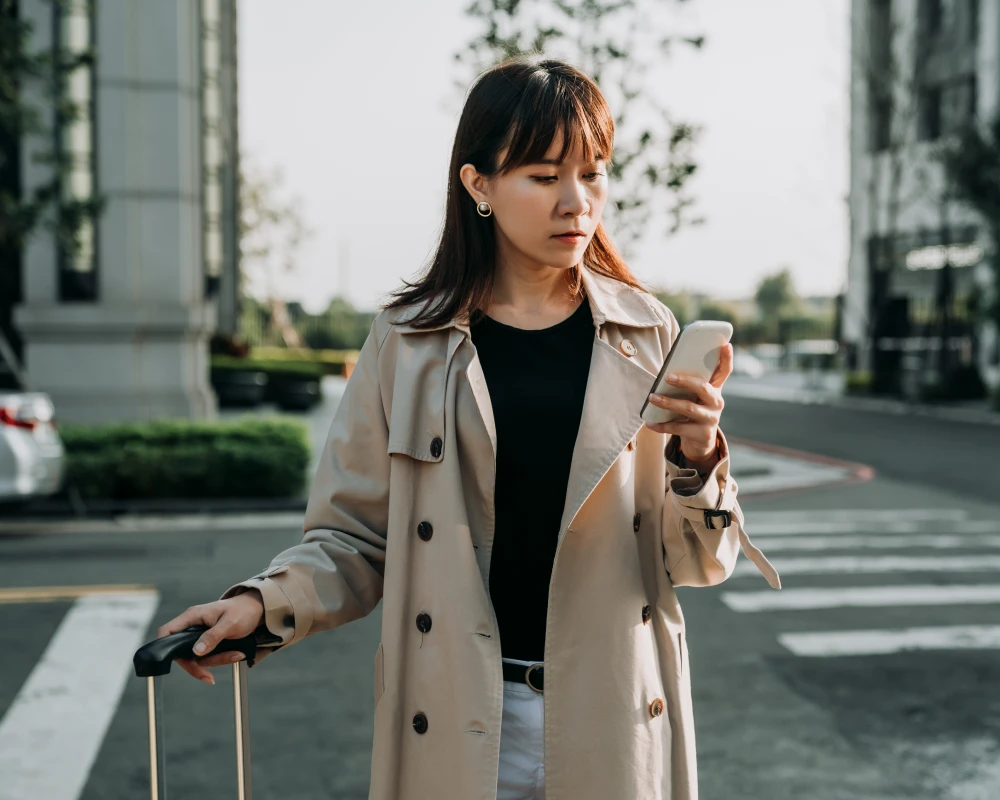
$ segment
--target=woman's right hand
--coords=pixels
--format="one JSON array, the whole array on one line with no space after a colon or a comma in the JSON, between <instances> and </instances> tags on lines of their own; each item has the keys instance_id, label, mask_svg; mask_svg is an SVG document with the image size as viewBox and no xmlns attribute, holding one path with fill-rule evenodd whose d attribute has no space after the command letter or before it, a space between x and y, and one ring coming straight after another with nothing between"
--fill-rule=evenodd
<instances>
[{"instance_id":1,"label":"woman's right hand","mask_svg":"<svg viewBox=\"0 0 1000 800\"><path fill-rule=\"evenodd\" d=\"M260 592L254 588L233 597L191 607L158 629L157 638L161 638L195 625L206 625L209 629L204 631L194 646L195 654L211 652L222 640L242 638L251 634L260 626L264 616L264 605ZM242 653L230 652L193 660L177 659L176 663L194 677L214 686L214 677L207 668L230 664L243 659Z\"/></svg>"}]
</instances>

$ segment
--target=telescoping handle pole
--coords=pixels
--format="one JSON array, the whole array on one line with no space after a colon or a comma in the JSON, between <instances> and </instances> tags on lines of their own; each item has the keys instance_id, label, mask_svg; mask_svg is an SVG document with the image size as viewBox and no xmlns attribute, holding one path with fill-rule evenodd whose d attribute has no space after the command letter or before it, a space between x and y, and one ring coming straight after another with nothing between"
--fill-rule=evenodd
<instances>
[{"instance_id":1,"label":"telescoping handle pole","mask_svg":"<svg viewBox=\"0 0 1000 800\"><path fill-rule=\"evenodd\" d=\"M147 677L147 702L149 722L150 790L151 800L166 800L165 760L162 737L162 722L163 710L161 676L169 673L173 662L178 659L194 659L193 646L208 626L193 626L174 634L149 642L136 652L133 660L136 677ZM238 640L224 640L209 655L227 652L243 652L245 660L233 664L234 702L237 755L237 784L239 800L252 800L247 682L248 668L252 665L256 652L256 638L252 635Z\"/></svg>"}]
</instances>

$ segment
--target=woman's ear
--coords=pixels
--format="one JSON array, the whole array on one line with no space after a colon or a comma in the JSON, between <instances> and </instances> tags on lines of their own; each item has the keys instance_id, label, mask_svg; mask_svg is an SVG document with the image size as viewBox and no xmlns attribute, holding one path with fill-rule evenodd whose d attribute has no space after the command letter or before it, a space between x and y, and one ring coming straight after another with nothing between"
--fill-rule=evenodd
<instances>
[{"instance_id":1,"label":"woman's ear","mask_svg":"<svg viewBox=\"0 0 1000 800\"><path fill-rule=\"evenodd\" d=\"M476 204L484 200L488 200L487 183L485 176L481 175L471 163L466 163L460 168L459 177L468 192Z\"/></svg>"}]
</instances>

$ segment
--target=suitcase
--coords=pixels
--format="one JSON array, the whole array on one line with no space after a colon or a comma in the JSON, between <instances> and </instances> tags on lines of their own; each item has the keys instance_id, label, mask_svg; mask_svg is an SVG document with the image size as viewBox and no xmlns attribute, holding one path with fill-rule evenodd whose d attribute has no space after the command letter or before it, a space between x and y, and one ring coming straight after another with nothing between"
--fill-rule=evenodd
<instances>
[{"instance_id":1,"label":"suitcase","mask_svg":"<svg viewBox=\"0 0 1000 800\"><path fill-rule=\"evenodd\" d=\"M174 659L195 659L192 648L207 626L194 626L150 642L136 651L133 661L136 677L147 677L147 699L150 767L150 800L166 800L165 760L162 739L163 698L160 683L161 677L169 673ZM241 800L252 800L247 682L247 674L256 654L256 637L252 635L236 640L224 640L210 655L226 652L242 652L246 659L232 664L233 672L237 773L237 797Z\"/></svg>"}]
</instances>

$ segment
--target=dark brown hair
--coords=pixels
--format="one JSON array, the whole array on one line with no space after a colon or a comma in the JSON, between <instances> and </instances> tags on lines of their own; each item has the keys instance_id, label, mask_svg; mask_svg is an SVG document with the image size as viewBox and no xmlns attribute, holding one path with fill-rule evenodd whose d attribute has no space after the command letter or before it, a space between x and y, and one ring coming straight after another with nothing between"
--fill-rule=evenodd
<instances>
[{"instance_id":1,"label":"dark brown hair","mask_svg":"<svg viewBox=\"0 0 1000 800\"><path fill-rule=\"evenodd\" d=\"M438 326L457 316L469 315L472 321L487 308L492 293L496 261L495 221L482 218L458 174L463 164L470 163L491 181L521 166L542 160L558 133L562 133L561 161L572 148L574 135L579 137L586 160L602 157L611 163L615 121L599 88L590 77L564 61L524 55L508 58L481 74L471 89L460 117L451 156L444 228L430 267L418 281L396 291L384 308L391 309L421 302L425 304L409 323L417 328ZM610 240L603 224L599 224L582 258L592 270L644 290ZM578 271L574 266L570 290L577 296L583 288ZM509 147L503 164L495 163L504 146Z\"/></svg>"}]
</instances>

